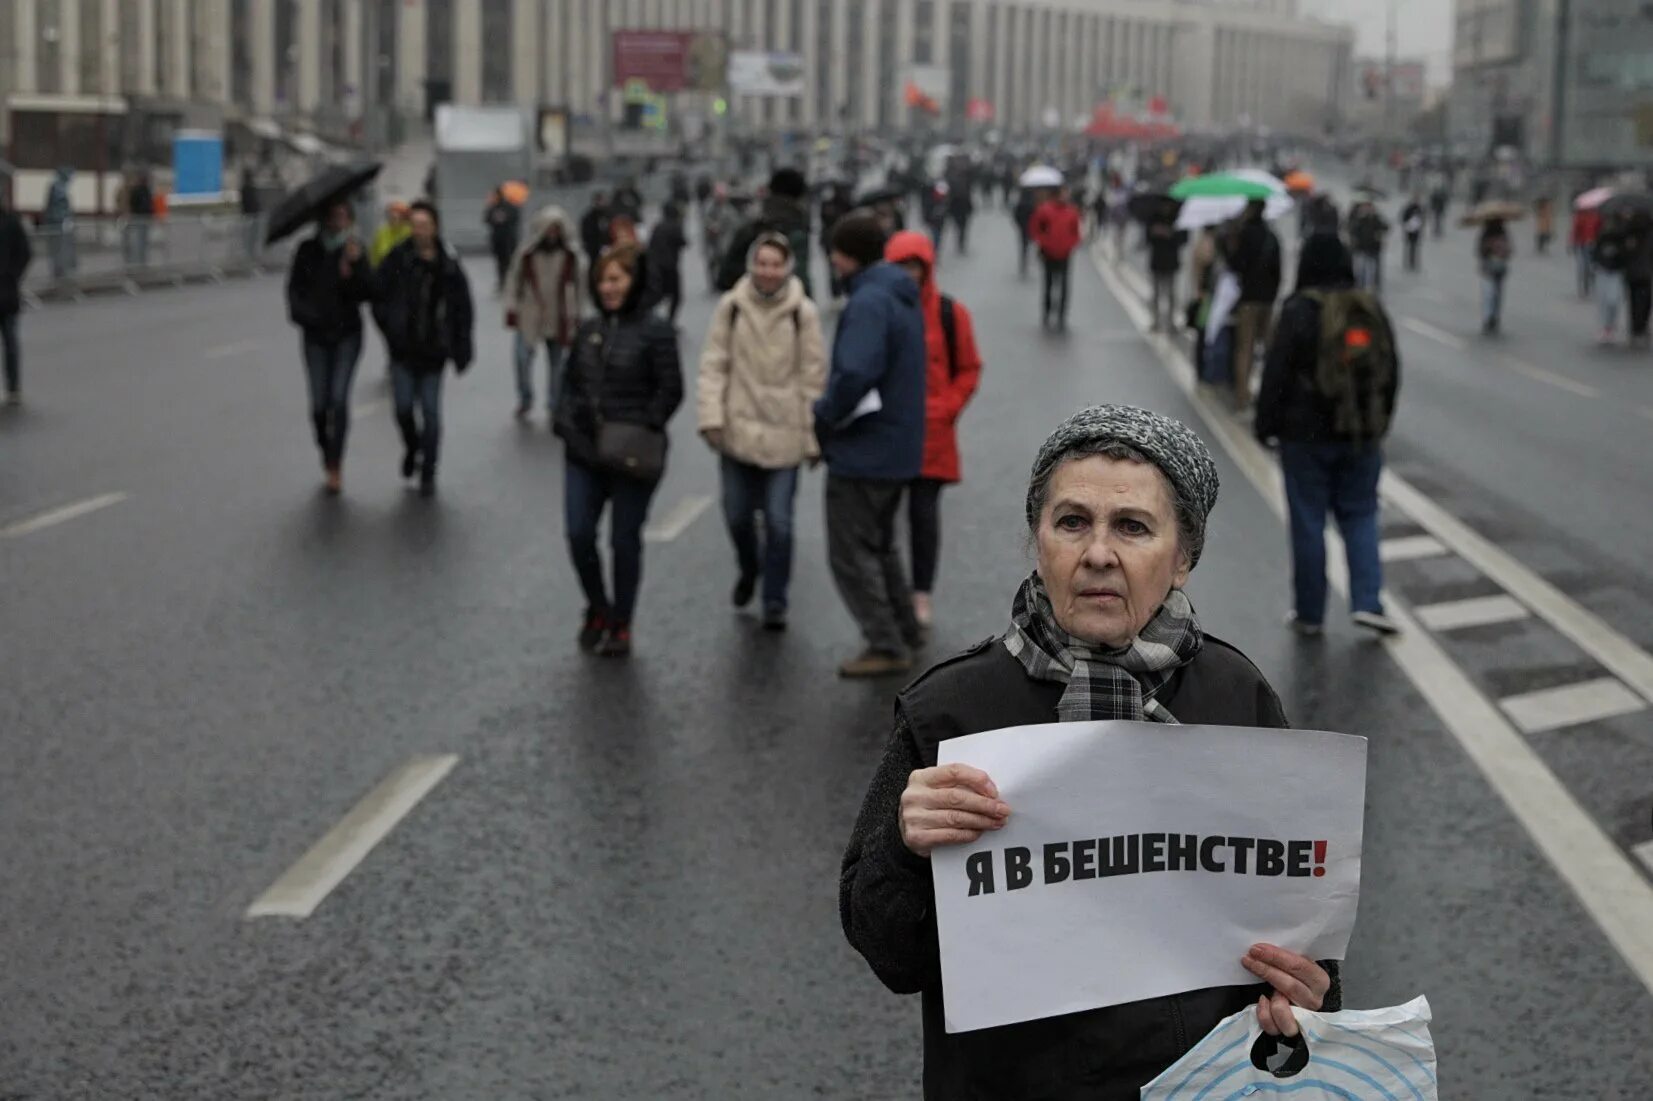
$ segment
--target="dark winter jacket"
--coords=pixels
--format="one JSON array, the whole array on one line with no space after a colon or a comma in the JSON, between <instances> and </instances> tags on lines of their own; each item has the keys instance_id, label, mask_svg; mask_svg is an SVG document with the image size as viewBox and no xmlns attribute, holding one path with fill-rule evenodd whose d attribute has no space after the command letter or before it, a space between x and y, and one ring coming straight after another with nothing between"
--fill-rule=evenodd
<instances>
[{"instance_id":1,"label":"dark winter jacket","mask_svg":"<svg viewBox=\"0 0 1653 1101\"><path fill-rule=\"evenodd\" d=\"M21 310L21 281L32 258L32 250L21 219L12 210L0 208L0 316L13 316Z\"/></svg>"},{"instance_id":2,"label":"dark winter jacket","mask_svg":"<svg viewBox=\"0 0 1653 1101\"><path fill-rule=\"evenodd\" d=\"M847 938L888 988L898 994L921 993L924 1040L924 1097L930 1101L998 1101L1036 1098L1040 1101L1136 1101L1141 1087L1177 1060L1226 1016L1257 1004L1261 986L1213 988L988 1029L950 1034L946 1033L930 862L907 851L898 829L900 799L912 770L935 766L941 741L983 731L1056 721L1062 684L1032 680L999 640L990 640L933 668L898 697L894 731L862 805L840 872L840 916ZM1208 635L1201 653L1177 674L1159 699L1184 723L1282 728L1288 725L1276 693L1242 653ZM1322 1008L1341 1009L1339 968L1326 962L1333 983Z\"/></svg>"},{"instance_id":3,"label":"dark winter jacket","mask_svg":"<svg viewBox=\"0 0 1653 1101\"><path fill-rule=\"evenodd\" d=\"M661 221L651 232L647 246L648 265L653 281L644 305L650 307L679 290L681 285L680 264L681 255L688 245L681 220L666 219Z\"/></svg>"},{"instance_id":4,"label":"dark winter jacket","mask_svg":"<svg viewBox=\"0 0 1653 1101\"><path fill-rule=\"evenodd\" d=\"M723 257L717 276L717 288L724 291L731 289L747 271L748 254L758 235L763 232L777 232L787 237L793 252L796 274L802 283L806 294L813 298L810 272L811 216L806 201L772 194L765 199L759 213L737 229Z\"/></svg>"},{"instance_id":5,"label":"dark winter jacket","mask_svg":"<svg viewBox=\"0 0 1653 1101\"><path fill-rule=\"evenodd\" d=\"M1013 219L1024 238L1031 238L1032 218L1039 204L1037 193L1029 189L1022 189L1019 193L1012 214Z\"/></svg>"},{"instance_id":6,"label":"dark winter jacket","mask_svg":"<svg viewBox=\"0 0 1653 1101\"><path fill-rule=\"evenodd\" d=\"M1388 221L1376 209L1366 209L1352 215L1349 222L1350 245L1354 251L1369 255L1377 255L1381 253L1385 240L1390 228Z\"/></svg>"},{"instance_id":7,"label":"dark winter jacket","mask_svg":"<svg viewBox=\"0 0 1653 1101\"><path fill-rule=\"evenodd\" d=\"M849 278L849 297L838 323L826 391L814 407L815 427L831 474L843 477L904 481L919 477L923 458L926 409L926 341L919 286L903 269L882 261ZM882 409L850 420L859 405L871 390L878 390Z\"/></svg>"},{"instance_id":8,"label":"dark winter jacket","mask_svg":"<svg viewBox=\"0 0 1653 1101\"><path fill-rule=\"evenodd\" d=\"M586 254L588 265L593 265L610 243L610 225L613 214L609 208L593 206L587 210L580 220L579 229L582 246Z\"/></svg>"},{"instance_id":9,"label":"dark winter jacket","mask_svg":"<svg viewBox=\"0 0 1653 1101\"><path fill-rule=\"evenodd\" d=\"M1150 271L1157 274L1175 274L1180 268L1182 251L1188 240L1188 232L1177 230L1171 222L1156 222L1148 226L1146 232L1149 249L1149 263Z\"/></svg>"},{"instance_id":10,"label":"dark winter jacket","mask_svg":"<svg viewBox=\"0 0 1653 1101\"><path fill-rule=\"evenodd\" d=\"M330 345L362 333L361 304L372 299L374 292L371 267L364 248L360 258L352 265L350 277L341 276L342 249L329 250L318 236L312 236L300 243L294 254L286 285L288 312L291 322L303 331L307 339Z\"/></svg>"},{"instance_id":11,"label":"dark winter jacket","mask_svg":"<svg viewBox=\"0 0 1653 1101\"><path fill-rule=\"evenodd\" d=\"M1282 278L1281 249L1278 238L1260 217L1248 217L1230 241L1227 253L1228 266L1236 273L1241 285L1240 303L1273 305L1278 296Z\"/></svg>"},{"instance_id":12,"label":"dark winter jacket","mask_svg":"<svg viewBox=\"0 0 1653 1101\"><path fill-rule=\"evenodd\" d=\"M651 314L645 305L649 284L646 259L641 261L627 299L617 311L600 310L600 316L586 320L578 329L556 410L554 430L565 443L570 459L587 466L597 466L597 438L601 421L641 425L663 432L683 399L684 387L675 328L668 322ZM593 300L601 303L593 285Z\"/></svg>"},{"instance_id":13,"label":"dark winter jacket","mask_svg":"<svg viewBox=\"0 0 1653 1101\"><path fill-rule=\"evenodd\" d=\"M474 309L468 281L458 257L444 242L439 242L434 268L420 258L415 241L409 239L393 249L375 271L374 317L395 360L419 372L439 371L451 360L461 373L468 368L474 357ZM428 279L431 295L424 294Z\"/></svg>"},{"instance_id":14,"label":"dark winter jacket","mask_svg":"<svg viewBox=\"0 0 1653 1101\"><path fill-rule=\"evenodd\" d=\"M510 255L514 253L519 244L521 221L521 213L516 205L502 198L489 204L484 212L484 221L489 229L491 250L496 254Z\"/></svg>"},{"instance_id":15,"label":"dark winter jacket","mask_svg":"<svg viewBox=\"0 0 1653 1101\"><path fill-rule=\"evenodd\" d=\"M1283 305L1269 346L1255 412L1254 433L1260 441L1278 440L1303 443L1334 442L1340 438L1330 428L1336 422L1332 402L1321 393L1314 380L1320 352L1322 306L1306 292L1352 289L1355 283L1351 254L1337 237L1327 234L1315 234L1305 244L1300 257L1296 291ZM1400 375L1398 348L1391 328L1388 345L1396 348L1394 383L1387 393L1387 407L1392 415L1398 391Z\"/></svg>"}]
</instances>

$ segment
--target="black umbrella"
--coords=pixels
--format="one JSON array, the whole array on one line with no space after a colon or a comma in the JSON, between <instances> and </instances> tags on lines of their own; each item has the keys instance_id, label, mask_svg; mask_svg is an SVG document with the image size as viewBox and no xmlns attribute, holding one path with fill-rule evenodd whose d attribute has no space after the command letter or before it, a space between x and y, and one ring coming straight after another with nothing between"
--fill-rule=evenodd
<instances>
[{"instance_id":1,"label":"black umbrella","mask_svg":"<svg viewBox=\"0 0 1653 1101\"><path fill-rule=\"evenodd\" d=\"M1645 193L1620 193L1608 198L1598 209L1601 217L1605 220L1616 218L1645 222L1653 220L1653 195Z\"/></svg>"},{"instance_id":2,"label":"black umbrella","mask_svg":"<svg viewBox=\"0 0 1653 1101\"><path fill-rule=\"evenodd\" d=\"M1145 192L1132 195L1128 201L1127 208L1131 217L1139 221L1150 223L1158 221L1174 221L1181 209L1181 202L1163 193Z\"/></svg>"},{"instance_id":3,"label":"black umbrella","mask_svg":"<svg viewBox=\"0 0 1653 1101\"><path fill-rule=\"evenodd\" d=\"M883 203L898 203L903 201L909 192L907 188L889 185L879 188L875 188L856 197L853 204L856 208L873 206Z\"/></svg>"},{"instance_id":4,"label":"black umbrella","mask_svg":"<svg viewBox=\"0 0 1653 1101\"><path fill-rule=\"evenodd\" d=\"M266 232L266 244L273 244L319 218L331 205L348 196L375 178L383 168L380 162L366 162L358 164L330 166L304 184L288 193L271 213Z\"/></svg>"}]
</instances>

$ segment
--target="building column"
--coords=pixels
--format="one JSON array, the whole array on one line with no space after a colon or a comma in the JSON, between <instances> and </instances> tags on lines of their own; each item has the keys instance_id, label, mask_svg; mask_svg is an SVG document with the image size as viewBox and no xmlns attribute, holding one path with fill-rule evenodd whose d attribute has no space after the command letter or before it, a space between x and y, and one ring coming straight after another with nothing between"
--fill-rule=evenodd
<instances>
[{"instance_id":1,"label":"building column","mask_svg":"<svg viewBox=\"0 0 1653 1101\"><path fill-rule=\"evenodd\" d=\"M396 96L401 110L408 115L422 117L425 105L425 98L427 18L424 4L403 4L397 10L396 63Z\"/></svg>"},{"instance_id":2,"label":"building column","mask_svg":"<svg viewBox=\"0 0 1653 1101\"><path fill-rule=\"evenodd\" d=\"M483 46L481 0L463 0L453 5L454 102L465 105L476 105L482 102L482 68Z\"/></svg>"},{"instance_id":3,"label":"building column","mask_svg":"<svg viewBox=\"0 0 1653 1101\"><path fill-rule=\"evenodd\" d=\"M519 106L540 105L545 97L542 88L542 76L546 67L543 62L542 39L540 28L540 0L514 0L512 31L512 84L513 96Z\"/></svg>"},{"instance_id":4,"label":"building column","mask_svg":"<svg viewBox=\"0 0 1653 1101\"><path fill-rule=\"evenodd\" d=\"M308 114L317 110L321 102L321 61L322 53L320 0L297 0L297 6L294 41L298 49L295 89L292 105L301 113Z\"/></svg>"},{"instance_id":5,"label":"building column","mask_svg":"<svg viewBox=\"0 0 1653 1101\"><path fill-rule=\"evenodd\" d=\"M986 3L981 0L971 0L970 23L971 78L968 85L968 95L972 98L987 99L988 77L990 63L990 45L988 41L988 11ZM961 111L969 105L961 105Z\"/></svg>"},{"instance_id":6,"label":"building column","mask_svg":"<svg viewBox=\"0 0 1653 1101\"><path fill-rule=\"evenodd\" d=\"M364 48L368 46L364 41L365 27L362 8L363 0L342 0L342 28L339 33L342 40L344 89L338 89L338 97L348 117L361 118L365 113L367 81L374 76L363 72ZM373 44L373 54L377 57L377 46Z\"/></svg>"},{"instance_id":7,"label":"building column","mask_svg":"<svg viewBox=\"0 0 1653 1101\"><path fill-rule=\"evenodd\" d=\"M795 30L792 25L792 7L790 3L784 2L777 6L775 22L771 30L771 40L775 51L794 52L794 38ZM783 127L793 125L798 117L798 108L794 106L797 101L790 97L777 97L769 101L772 105L770 112L773 123Z\"/></svg>"},{"instance_id":8,"label":"building column","mask_svg":"<svg viewBox=\"0 0 1653 1101\"><path fill-rule=\"evenodd\" d=\"M769 27L767 23L767 4L761 0L749 0L748 30L752 48L761 51L767 51L771 40ZM747 96L749 118L756 128L768 129L773 123L771 105L772 101L767 97Z\"/></svg>"},{"instance_id":9,"label":"building column","mask_svg":"<svg viewBox=\"0 0 1653 1101\"><path fill-rule=\"evenodd\" d=\"M135 5L137 72L136 86L131 90L142 95L153 95L156 89L155 26L155 0L127 0Z\"/></svg>"},{"instance_id":10,"label":"building column","mask_svg":"<svg viewBox=\"0 0 1653 1101\"><path fill-rule=\"evenodd\" d=\"M71 95L80 93L81 19L80 0L59 0L59 43L58 55L59 77L58 87L62 94Z\"/></svg>"},{"instance_id":11,"label":"building column","mask_svg":"<svg viewBox=\"0 0 1653 1101\"><path fill-rule=\"evenodd\" d=\"M911 27L911 0L864 0L861 4L863 25L861 57L854 59L860 67L859 75L862 82L859 125L868 130L882 125L881 105L890 102L886 97L894 95L900 103L902 92L900 74L905 62L911 55L910 42L906 55L897 51L895 69L897 76L894 88L884 88L882 74L883 70L882 51L890 49L890 43L881 41L878 28L882 25L883 4L896 3L898 14L903 3L907 6L909 32Z\"/></svg>"},{"instance_id":12,"label":"building column","mask_svg":"<svg viewBox=\"0 0 1653 1101\"><path fill-rule=\"evenodd\" d=\"M1010 102L1009 89L1010 70L1009 27L1010 12L1009 8L999 8L996 18L997 31L990 44L994 76L992 84L994 116L994 125L1001 128L1008 127Z\"/></svg>"},{"instance_id":13,"label":"building column","mask_svg":"<svg viewBox=\"0 0 1653 1101\"><path fill-rule=\"evenodd\" d=\"M1084 48L1084 30L1089 20L1088 14L1073 13L1068 16L1067 33L1068 64L1066 69L1065 110L1064 126L1070 128L1084 110L1085 97L1083 91L1085 84L1085 73L1088 62L1088 52Z\"/></svg>"},{"instance_id":14,"label":"building column","mask_svg":"<svg viewBox=\"0 0 1653 1101\"><path fill-rule=\"evenodd\" d=\"M199 46L194 69L198 77L200 93L198 98L226 106L231 101L233 89L233 50L231 12L228 3L208 4L203 24L195 33L194 42Z\"/></svg>"},{"instance_id":15,"label":"building column","mask_svg":"<svg viewBox=\"0 0 1653 1101\"><path fill-rule=\"evenodd\" d=\"M897 127L904 129L912 125L912 112L906 102L905 91L909 67L914 61L916 32L914 0L890 0L896 8L894 52L895 50L895 87L884 91L895 97L895 108L893 115ZM876 38L878 22L868 21ZM874 88L878 86L879 76L876 72L872 74Z\"/></svg>"},{"instance_id":16,"label":"building column","mask_svg":"<svg viewBox=\"0 0 1653 1101\"><path fill-rule=\"evenodd\" d=\"M31 93L38 90L38 68L39 36L34 2L12 4L13 37L16 60L14 72L14 89L20 92Z\"/></svg>"},{"instance_id":17,"label":"building column","mask_svg":"<svg viewBox=\"0 0 1653 1101\"><path fill-rule=\"evenodd\" d=\"M831 59L830 88L831 103L825 106L825 112L830 120L829 129L840 130L847 127L851 121L840 116L840 109L847 101L851 73L848 55L848 0L833 0L831 11L831 47L829 53Z\"/></svg>"},{"instance_id":18,"label":"building column","mask_svg":"<svg viewBox=\"0 0 1653 1101\"><path fill-rule=\"evenodd\" d=\"M563 6L566 0L546 0L545 17L542 29L545 78L543 85L543 98L549 104L566 106L569 99L567 88L567 63L563 40Z\"/></svg>"},{"instance_id":19,"label":"building column","mask_svg":"<svg viewBox=\"0 0 1653 1101\"><path fill-rule=\"evenodd\" d=\"M819 23L819 5L813 0L805 0L803 8L803 19L799 34L799 51L803 58L806 86L800 109L800 118L803 125L815 129L821 128L821 120L826 115L819 102L819 75L816 70L817 65L819 36L822 32Z\"/></svg>"}]
</instances>

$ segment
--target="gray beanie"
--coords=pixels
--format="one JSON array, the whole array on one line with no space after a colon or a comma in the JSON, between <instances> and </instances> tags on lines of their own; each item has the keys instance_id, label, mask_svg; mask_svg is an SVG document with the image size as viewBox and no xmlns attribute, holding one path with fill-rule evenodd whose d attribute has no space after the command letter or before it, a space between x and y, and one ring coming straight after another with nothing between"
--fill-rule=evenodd
<instances>
[{"instance_id":1,"label":"gray beanie","mask_svg":"<svg viewBox=\"0 0 1653 1101\"><path fill-rule=\"evenodd\" d=\"M1096 453L1111 442L1127 445L1147 458L1169 479L1175 495L1179 524L1187 530L1190 565L1196 565L1203 550L1206 521L1217 500L1220 482L1216 464L1202 439L1182 422L1139 408L1116 405L1098 405L1078 412L1057 428L1043 444L1033 466L1026 503L1029 528L1037 529L1044 488L1056 467L1066 458Z\"/></svg>"}]
</instances>

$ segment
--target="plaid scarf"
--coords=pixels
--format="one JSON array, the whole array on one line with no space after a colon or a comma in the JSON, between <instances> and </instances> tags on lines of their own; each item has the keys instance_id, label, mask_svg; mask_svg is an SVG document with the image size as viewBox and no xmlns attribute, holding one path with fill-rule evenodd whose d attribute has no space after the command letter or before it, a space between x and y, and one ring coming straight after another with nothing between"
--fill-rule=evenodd
<instances>
[{"instance_id":1,"label":"plaid scarf","mask_svg":"<svg viewBox=\"0 0 1653 1101\"><path fill-rule=\"evenodd\" d=\"M1012 625L1002 642L1033 678L1067 685L1057 708L1060 721L1137 720L1177 724L1177 719L1155 699L1177 669L1191 662L1203 646L1203 635L1190 602L1183 592L1174 589L1141 633L1129 646L1116 650L1098 649L1067 634L1056 622L1044 583L1035 571L1022 585L1013 604Z\"/></svg>"}]
</instances>

